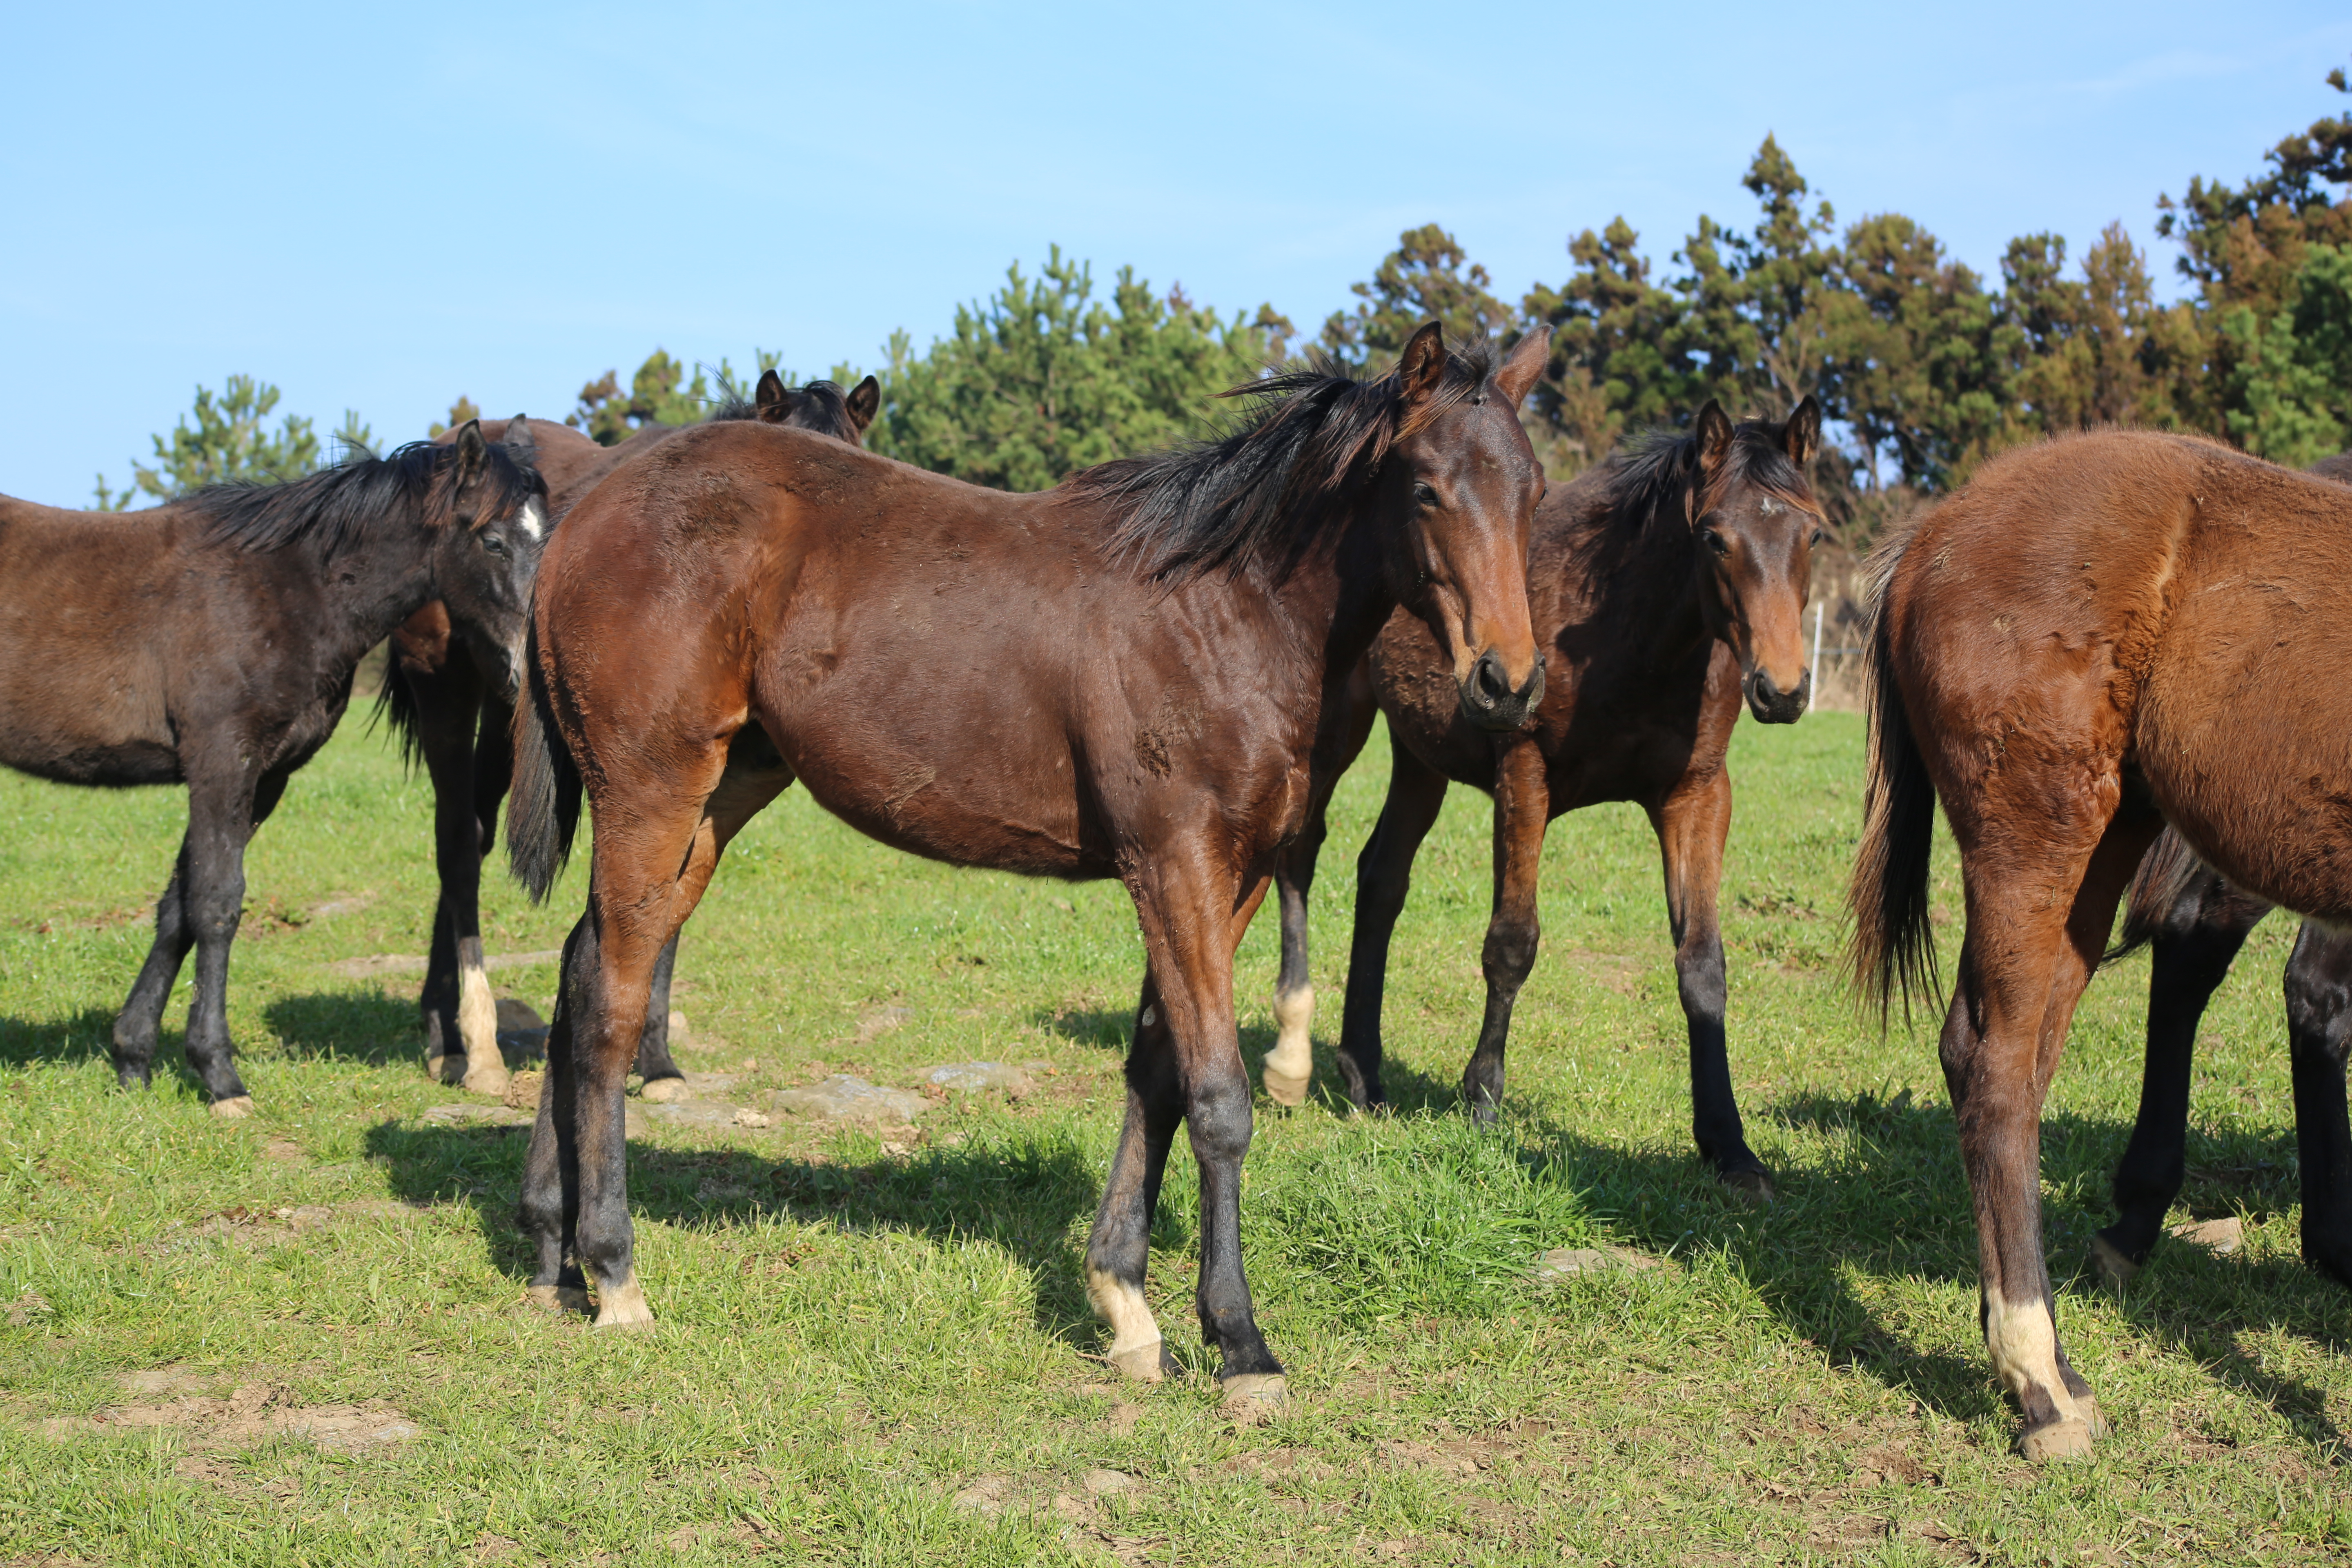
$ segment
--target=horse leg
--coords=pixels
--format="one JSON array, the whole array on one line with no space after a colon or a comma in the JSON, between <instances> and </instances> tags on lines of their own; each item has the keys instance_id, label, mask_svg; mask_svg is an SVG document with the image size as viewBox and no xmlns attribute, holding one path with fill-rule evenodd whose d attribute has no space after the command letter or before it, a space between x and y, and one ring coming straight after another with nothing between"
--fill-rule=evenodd
<instances>
[{"instance_id":1,"label":"horse leg","mask_svg":"<svg viewBox=\"0 0 2352 1568\"><path fill-rule=\"evenodd\" d=\"M111 1056L122 1087L147 1087L152 1079L152 1061L163 1014L171 990L195 937L187 921L184 894L189 855L188 837L184 835L172 877L156 904L154 939L131 992L112 1027Z\"/></svg>"},{"instance_id":2,"label":"horse leg","mask_svg":"<svg viewBox=\"0 0 2352 1568\"><path fill-rule=\"evenodd\" d=\"M653 972L647 1008L635 1058L635 1071L644 1081L641 1097L656 1103L682 1098L686 1089L684 1074L674 1061L669 1049L667 1019L678 938L674 935L659 954Z\"/></svg>"},{"instance_id":3,"label":"horse leg","mask_svg":"<svg viewBox=\"0 0 2352 1568\"><path fill-rule=\"evenodd\" d=\"M219 776L202 773L191 781L190 815L182 890L185 921L194 939L196 955L194 993L184 1042L185 1056L203 1084L216 1116L241 1117L250 1112L251 1100L233 1065L230 1035L226 1016L226 994L230 950L240 921L245 885L241 859L256 823L259 781L239 770L224 770Z\"/></svg>"},{"instance_id":4,"label":"horse leg","mask_svg":"<svg viewBox=\"0 0 2352 1568\"><path fill-rule=\"evenodd\" d=\"M726 845L746 822L790 783L780 759L759 770L731 766L728 747L712 743L699 759L665 752L658 773L632 768L633 754L607 763L599 797L587 919L593 931L595 972L577 1015L558 1005L571 1017L573 1180L573 1251L597 1288L599 1328L650 1324L652 1313L634 1272L634 1236L626 1202L625 1086L639 1038L655 963L698 903Z\"/></svg>"},{"instance_id":5,"label":"horse leg","mask_svg":"<svg viewBox=\"0 0 2352 1568\"><path fill-rule=\"evenodd\" d=\"M1172 1138L1183 1113L1183 1094L1169 1024L1154 980L1146 973L1125 1074L1128 1087L1126 1114L1087 1253L1087 1282L1091 1303L1114 1333L1108 1359L1130 1378L1153 1384L1181 1370L1168 1352L1144 1295L1150 1227Z\"/></svg>"},{"instance_id":6,"label":"horse leg","mask_svg":"<svg viewBox=\"0 0 2352 1568\"><path fill-rule=\"evenodd\" d=\"M2203 1012L2254 926L2270 906L2234 893L2218 875L2208 872L2191 885L2190 892L2166 917L2164 929L2154 938L2142 1090L2137 1120L2112 1185L2118 1219L2093 1237L2094 1263L2112 1284L2125 1285L2145 1266L2184 1179L2186 1133L2195 1039Z\"/></svg>"},{"instance_id":7,"label":"horse leg","mask_svg":"<svg viewBox=\"0 0 2352 1568\"><path fill-rule=\"evenodd\" d=\"M1392 734L1391 780L1381 816L1360 856L1356 913L1343 1014L1339 1061L1351 1102L1360 1110L1384 1108L1387 1100L1381 1081L1382 1004L1387 957L1392 932L1409 890L1412 866L1419 847L1438 816L1447 786L1447 778L1420 762Z\"/></svg>"},{"instance_id":8,"label":"horse leg","mask_svg":"<svg viewBox=\"0 0 2352 1568\"><path fill-rule=\"evenodd\" d=\"M567 938L560 968L559 991L546 1044L545 1074L523 1174L518 1216L520 1227L534 1244L537 1263L526 1297L543 1307L586 1312L590 1308L586 1279L575 1256L579 1198L574 1017L595 1010L592 1001L601 971L594 921L584 913Z\"/></svg>"},{"instance_id":9,"label":"horse leg","mask_svg":"<svg viewBox=\"0 0 2352 1568\"><path fill-rule=\"evenodd\" d=\"M1377 710L1367 666L1360 660L1330 710L1334 717L1318 735L1311 763L1308 815L1299 836L1277 853L1276 879L1279 900L1281 959L1273 1007L1278 1027L1277 1044L1265 1059L1262 1079L1270 1099L1292 1108L1305 1102L1312 1074L1310 1029L1314 1001L1308 962L1307 903L1319 855L1328 835L1328 805L1336 784L1360 753Z\"/></svg>"},{"instance_id":10,"label":"horse leg","mask_svg":"<svg viewBox=\"0 0 2352 1568\"><path fill-rule=\"evenodd\" d=\"M1968 933L1941 1044L1941 1058L1959 1133L1980 1238L1980 1322L1996 1372L2019 1403L2025 1422L2017 1450L2031 1460L2084 1455L2105 1428L2089 1385L2072 1367L2058 1338L2041 1229L2039 1141L2041 1110L2080 995L2105 949L2116 905L2138 859L2162 824L2153 817L2116 818L2121 779L2111 776L2094 786L2095 798L2073 813L2074 841L2032 845L2014 838L1963 857L1968 890ZM2037 820L2056 839L2067 820L2045 815Z\"/></svg>"},{"instance_id":11,"label":"horse leg","mask_svg":"<svg viewBox=\"0 0 2352 1568\"><path fill-rule=\"evenodd\" d=\"M2352 1287L2352 1125L2347 1125L2347 1048L2352 1046L2352 935L2331 932L2315 922L2305 921L2286 970L2285 984L2303 1203L2302 1251L2307 1264L2342 1283Z\"/></svg>"},{"instance_id":12,"label":"horse leg","mask_svg":"<svg viewBox=\"0 0 2352 1568\"><path fill-rule=\"evenodd\" d=\"M1535 963L1540 933L1537 897L1540 855L1550 815L1547 758L1533 739L1522 735L1500 742L1496 759L1494 822L1494 884L1490 922L1481 955L1486 987L1486 1009L1477 1042L1463 1076L1461 1094L1474 1121L1483 1125L1494 1122L1504 1094L1507 1037L1516 999Z\"/></svg>"},{"instance_id":13,"label":"horse leg","mask_svg":"<svg viewBox=\"0 0 2352 1568\"><path fill-rule=\"evenodd\" d=\"M1718 769L1702 780L1684 780L1651 814L1661 848L1680 998L1688 1031L1694 1137L1702 1157L1714 1165L1719 1181L1739 1195L1769 1203L1777 1196L1769 1173L1748 1145L1728 1066L1725 1019L1728 997L1719 921L1719 890L1722 859L1732 814L1732 786L1728 773Z\"/></svg>"},{"instance_id":14,"label":"horse leg","mask_svg":"<svg viewBox=\"0 0 2352 1568\"><path fill-rule=\"evenodd\" d=\"M426 978L420 1002L425 1016L426 1072L438 1081L460 1081L469 1092L503 1096L509 1077L497 1039L496 1010L479 933L479 879L486 842L477 784L476 737L482 709L480 684L470 661L454 650L445 668L428 676L407 672L415 715L415 733L435 791L435 857L439 892Z\"/></svg>"}]
</instances>

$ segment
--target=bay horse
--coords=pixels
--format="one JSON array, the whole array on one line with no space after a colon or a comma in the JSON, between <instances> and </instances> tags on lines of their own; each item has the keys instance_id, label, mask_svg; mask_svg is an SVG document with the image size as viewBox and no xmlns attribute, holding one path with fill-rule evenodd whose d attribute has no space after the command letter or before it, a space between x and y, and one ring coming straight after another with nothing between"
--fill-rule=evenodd
<instances>
[{"instance_id":1,"label":"bay horse","mask_svg":"<svg viewBox=\"0 0 2352 1568\"><path fill-rule=\"evenodd\" d=\"M2095 1261L2115 1284L2126 1284L2146 1265L2185 1178L2186 1133L2195 1040L2204 1010L2253 928L2273 906L2237 888L2197 859L2177 834L2168 830L2146 857L2128 891L2121 943L2110 959L2147 942L2153 945L2142 1093L2134 1128L2113 1182L2117 1220L2093 1238ZM2352 1047L2352 935L2305 920L2299 931L2284 976L2302 1200L2301 1250L2307 1264L2340 1283L2352 1287L2352 1124L2347 1115L2347 1054ZM2324 458L2307 472L2352 486L2352 453Z\"/></svg>"},{"instance_id":2,"label":"bay horse","mask_svg":"<svg viewBox=\"0 0 2352 1568\"><path fill-rule=\"evenodd\" d=\"M1410 614L1392 614L1337 714L1333 765L1320 774L1307 828L1277 862L1283 953L1274 1007L1281 1034L1263 1069L1269 1097L1289 1106L1304 1102L1311 1071L1307 910L1330 790L1367 742L1375 710L1386 716L1391 753L1390 792L1361 856L1339 1062L1351 1103L1363 1110L1383 1107L1381 1016L1387 954L1416 854L1454 782L1495 797L1494 905L1482 958L1487 994L1484 1018L1461 1089L1475 1120L1491 1122L1503 1098L1505 1046L1515 1001L1537 956L1539 856L1550 818L1602 801L1633 800L1644 807L1661 846L1679 991L1688 1026L1695 1134L1702 1154L1733 1189L1769 1200L1770 1175L1747 1146L1724 1045L1727 987L1717 900L1733 793L1724 754L1742 705L1764 723L1794 722L1811 700L1801 623L1822 519L1806 472L1819 445L1821 410L1809 396L1781 423L1733 421L1710 399L1685 435L1654 435L1550 494L1538 511L1528 564L1532 625L1548 663L1543 698L1528 728L1499 736L1463 721L1448 689L1443 649Z\"/></svg>"},{"instance_id":3,"label":"bay horse","mask_svg":"<svg viewBox=\"0 0 2352 1568\"><path fill-rule=\"evenodd\" d=\"M276 806L289 778L331 737L347 704L358 660L426 602L443 603L456 638L500 692L520 686L529 594L544 530L545 492L528 438L495 445L470 421L447 446L418 442L380 458L365 455L282 485L215 487L131 514L68 511L0 497L0 763L54 782L108 786L185 783L189 792L189 828L156 910L154 942L112 1031L112 1061L124 1086L149 1084L162 1013L191 945L198 956L184 1050L217 1115L245 1116L251 1100L233 1064L225 1003L229 954L243 903L245 846Z\"/></svg>"},{"instance_id":4,"label":"bay horse","mask_svg":"<svg viewBox=\"0 0 2352 1568\"><path fill-rule=\"evenodd\" d=\"M2198 858L2236 887L2327 923L2352 923L2352 634L2340 611L2352 582L2352 491L2193 437L2110 430L2063 437L2008 453L1874 554L1869 643L1871 733L1864 826L1850 890L1854 975L1885 1016L1894 998L1933 994L1937 982L1927 886L1933 809L1940 799L1960 853L1968 922L1939 1048L1979 1226L1982 1326L1994 1366L2024 1415L2019 1451L2032 1459L2087 1453L2104 1426L2095 1397L2059 1342L2040 1226L2039 1116L2077 1000L2105 949L2117 902L2144 854L2168 823Z\"/></svg>"},{"instance_id":5,"label":"bay horse","mask_svg":"<svg viewBox=\"0 0 2352 1568\"><path fill-rule=\"evenodd\" d=\"M1475 723L1516 729L1540 692L1524 574L1529 523L1545 480L1515 411L1545 363L1549 332L1528 334L1498 365L1483 342L1449 352L1435 322L1415 332L1392 373L1365 383L1324 365L1255 383L1249 413L1218 440L1087 469L1041 495L986 490L794 430L711 425L674 437L601 485L555 535L534 604L530 702L520 710L509 853L527 887L546 889L576 820L582 780L595 809L588 908L568 939L545 1087L526 1167L520 1218L538 1247L535 1299L573 1304L593 1274L600 1326L649 1322L626 1207L623 1090L657 953L693 910L732 835L796 778L828 809L882 843L949 862L1071 879L1119 878L1135 900L1148 960L1127 1071L1127 1114L1086 1255L1089 1296L1114 1332L1109 1360L1144 1382L1175 1369L1142 1292L1150 1222L1173 1134L1187 1122L1201 1182L1199 1316L1229 1399L1278 1400L1284 1376L1255 1319L1240 1248L1240 1173L1253 1123L1231 993L1233 954L1307 806L1310 758L1320 721L1394 605L1414 607L1450 650L1459 702Z\"/></svg>"},{"instance_id":6,"label":"bay horse","mask_svg":"<svg viewBox=\"0 0 2352 1568\"><path fill-rule=\"evenodd\" d=\"M510 689L478 668L437 602L420 610L394 632L379 706L411 763L422 760L434 790L436 861L439 889L420 1005L425 1028L425 1069L429 1077L495 1097L506 1091L508 1073L497 1043L496 1014L479 933L479 868L494 843L497 816L512 772ZM752 419L816 431L857 444L878 406L878 384L869 375L847 394L827 380L792 390L772 368L760 376L751 400L730 395L708 417L717 420ZM609 447L561 423L529 421L548 496L549 524L553 527L605 474L687 426L651 426ZM685 1081L668 1049L669 990L676 949L673 942L658 964L637 1060L646 1100L676 1099ZM501 439L513 422L491 421L483 427L491 439Z\"/></svg>"}]
</instances>

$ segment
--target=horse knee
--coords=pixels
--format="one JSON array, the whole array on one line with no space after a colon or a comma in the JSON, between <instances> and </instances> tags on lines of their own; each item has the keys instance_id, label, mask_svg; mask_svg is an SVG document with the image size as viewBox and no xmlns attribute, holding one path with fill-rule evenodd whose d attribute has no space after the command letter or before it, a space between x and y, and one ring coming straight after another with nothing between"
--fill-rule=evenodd
<instances>
[{"instance_id":1,"label":"horse knee","mask_svg":"<svg viewBox=\"0 0 2352 1568\"><path fill-rule=\"evenodd\" d=\"M2292 1045L2298 1053L2315 1053L2340 1068L2346 1062L2348 1046L2352 1046L2352 1030L2346 1026L2352 1016L2352 990L2344 975L2321 965L2297 961L2287 967L2284 983L2285 1005Z\"/></svg>"},{"instance_id":2,"label":"horse knee","mask_svg":"<svg viewBox=\"0 0 2352 1568\"><path fill-rule=\"evenodd\" d=\"M1196 1160L1204 1165L1213 1163L1238 1162L1245 1155L1253 1136L1252 1103L1247 1079L1237 1076L1221 1075L1214 1083L1195 1087L1189 1096L1186 1110L1187 1127Z\"/></svg>"},{"instance_id":3,"label":"horse knee","mask_svg":"<svg viewBox=\"0 0 2352 1568\"><path fill-rule=\"evenodd\" d=\"M1482 952L1482 968L1489 984L1501 984L1516 991L1525 981L1534 966L1539 942L1539 928L1533 920L1523 922L1497 922L1490 927Z\"/></svg>"},{"instance_id":4,"label":"horse knee","mask_svg":"<svg viewBox=\"0 0 2352 1568\"><path fill-rule=\"evenodd\" d=\"M1727 1004L1727 985L1725 961L1719 942L1685 950L1677 953L1677 978L1679 997L1685 1012L1720 1018Z\"/></svg>"}]
</instances>

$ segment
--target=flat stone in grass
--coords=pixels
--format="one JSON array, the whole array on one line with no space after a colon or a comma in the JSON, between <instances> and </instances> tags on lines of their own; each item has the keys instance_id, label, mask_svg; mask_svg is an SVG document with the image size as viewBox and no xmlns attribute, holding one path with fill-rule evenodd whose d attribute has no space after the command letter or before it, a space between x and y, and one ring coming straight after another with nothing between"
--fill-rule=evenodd
<instances>
[{"instance_id":1,"label":"flat stone in grass","mask_svg":"<svg viewBox=\"0 0 2352 1568\"><path fill-rule=\"evenodd\" d=\"M2232 1215L2210 1220L2184 1222L2169 1227L2169 1234L2180 1239L2204 1247L2218 1255L2230 1255L2240 1251L2243 1243L2242 1223L2239 1217Z\"/></svg>"},{"instance_id":2,"label":"flat stone in grass","mask_svg":"<svg viewBox=\"0 0 2352 1568\"><path fill-rule=\"evenodd\" d=\"M1543 1254L1530 1269L1530 1278L1538 1284L1551 1284L1570 1277L1620 1271L1643 1271L1658 1268L1659 1260L1629 1248L1613 1246L1597 1248L1554 1248Z\"/></svg>"},{"instance_id":3,"label":"flat stone in grass","mask_svg":"<svg viewBox=\"0 0 2352 1568\"><path fill-rule=\"evenodd\" d=\"M837 1121L908 1122L922 1112L928 1104L919 1093L877 1086L848 1075L835 1074L811 1087L776 1091L769 1097L772 1108L792 1114Z\"/></svg>"},{"instance_id":4,"label":"flat stone in grass","mask_svg":"<svg viewBox=\"0 0 2352 1568\"><path fill-rule=\"evenodd\" d=\"M1015 1100L1032 1091L1034 1083L1028 1073L1017 1067L988 1060L943 1065L928 1074L928 1083L951 1092L999 1091Z\"/></svg>"},{"instance_id":5,"label":"flat stone in grass","mask_svg":"<svg viewBox=\"0 0 2352 1568\"><path fill-rule=\"evenodd\" d=\"M530 1126L535 1118L532 1111L501 1103L447 1102L428 1107L423 1113L423 1120L436 1123L459 1125L488 1125L506 1127Z\"/></svg>"}]
</instances>

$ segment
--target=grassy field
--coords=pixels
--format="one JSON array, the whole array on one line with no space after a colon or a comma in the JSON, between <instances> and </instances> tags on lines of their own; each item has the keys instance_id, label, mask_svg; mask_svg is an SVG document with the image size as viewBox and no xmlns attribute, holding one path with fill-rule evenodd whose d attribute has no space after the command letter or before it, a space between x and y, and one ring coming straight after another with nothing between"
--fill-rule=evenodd
<instances>
[{"instance_id":1,"label":"grassy field","mask_svg":"<svg viewBox=\"0 0 2352 1568\"><path fill-rule=\"evenodd\" d=\"M651 1334L604 1334L523 1305L526 1254L511 1217L527 1131L427 1115L464 1099L423 1079L411 975L349 980L351 959L424 952L431 902L426 792L354 718L254 845L230 1012L257 1116L232 1124L207 1116L176 1053L184 980L152 1093L117 1092L104 1049L184 817L177 793L96 794L0 779L0 1563L679 1562L1593 1563L2311 1562L2352 1556L2352 1297L2302 1268L2279 977L2291 928L2263 927L2211 1013L2198 1071L2184 1217L2243 1216L2241 1254L2171 1243L2121 1300L2080 1274L2135 1101L2146 960L2103 977L2085 1004L2046 1121L2044 1182L2063 1331L2118 1429L2088 1465L2023 1466L1976 1333L1973 1233L1931 1038L1861 1030L1834 973L1840 889L1858 815L1860 721L1829 713L1774 732L1743 722L1734 757L1741 795L1725 884L1734 1077L1782 1201L1760 1213L1721 1196L1688 1145L1685 1053L1653 843L1637 811L1597 809L1555 826L1544 879L1545 952L1520 1004L1505 1122L1474 1132L1451 1106L1479 1009L1488 835L1486 802L1458 791L1422 858L1390 987L1392 1119L1349 1120L1328 1098L1356 853L1381 796L1384 746L1344 785L1318 900L1318 1100L1292 1114L1262 1106L1244 1199L1250 1278L1297 1397L1264 1426L1224 1418L1192 1329L1193 1181L1181 1140L1155 1239L1153 1303L1193 1376L1142 1391L1103 1365L1077 1264L1120 1108L1118 1066L1140 963L1124 894L942 869L872 846L793 793L745 833L686 937L678 988L690 1068L737 1074L737 1102L843 1071L907 1088L939 1063L1032 1063L1034 1093L937 1100L908 1128L647 1126L630 1161L642 1275L661 1321ZM578 868L544 911L493 882L485 923L494 954L555 949L581 896ZM1252 931L1241 963L1243 1047L1253 1065L1271 1043L1272 920ZM1656 1264L1537 1284L1528 1268L1546 1249L1615 1246ZM544 1010L554 975L544 963L494 976Z\"/></svg>"}]
</instances>

